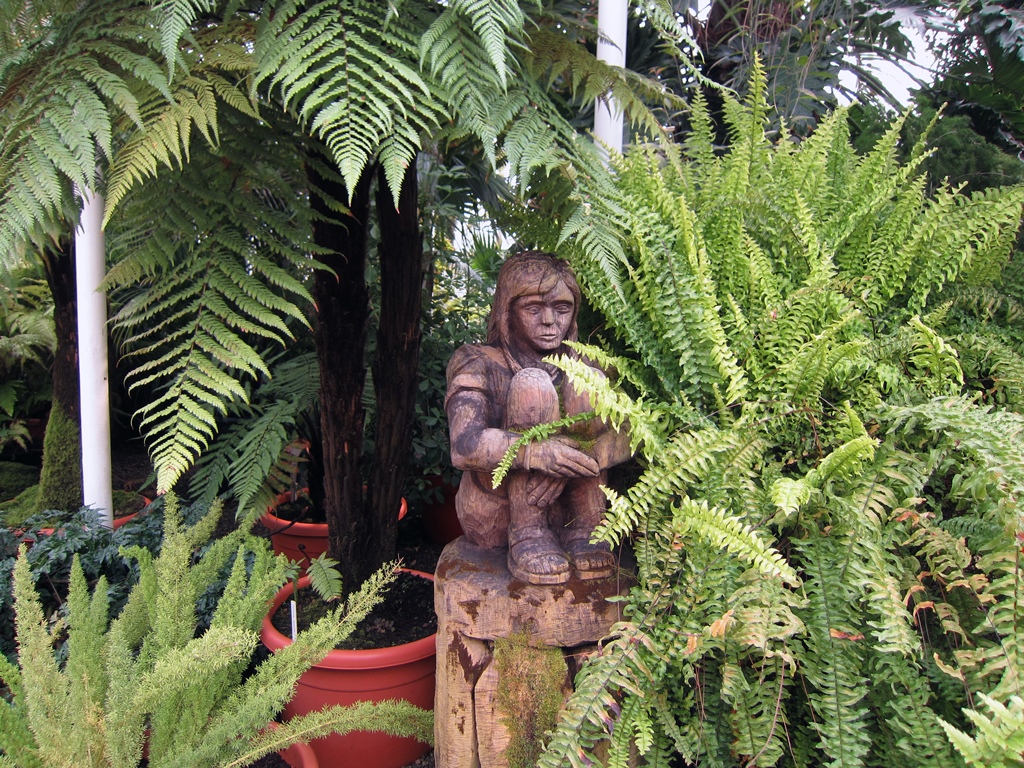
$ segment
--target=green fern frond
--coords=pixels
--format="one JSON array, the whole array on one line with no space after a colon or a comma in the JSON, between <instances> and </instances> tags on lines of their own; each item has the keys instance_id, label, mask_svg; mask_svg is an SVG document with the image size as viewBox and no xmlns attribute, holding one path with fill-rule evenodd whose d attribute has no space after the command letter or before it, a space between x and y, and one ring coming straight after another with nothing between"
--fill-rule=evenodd
<instances>
[{"instance_id":1,"label":"green fern frond","mask_svg":"<svg viewBox=\"0 0 1024 768\"><path fill-rule=\"evenodd\" d=\"M139 96L137 126L130 130L112 160L107 176L105 223L109 221L117 207L134 186L156 176L160 168L180 168L190 157L192 130L198 130L208 144L216 143L218 132L218 98L243 114L255 118L255 107L241 87L231 83L212 68L202 72L202 76L191 75L178 80L171 100L156 90ZM211 59L220 63L223 58L217 55L219 46L217 42L207 53ZM236 68L246 64L248 59L240 56Z\"/></svg>"},{"instance_id":2,"label":"green fern frond","mask_svg":"<svg viewBox=\"0 0 1024 768\"><path fill-rule=\"evenodd\" d=\"M592 656L575 681L575 691L560 714L558 724L537 764L538 768L555 768L566 765L578 768L593 764L592 756L596 745L607 737L616 726L621 711L620 692L625 692L639 698L646 696L635 681L653 679L645 658L652 647L650 640L635 625L621 623L614 625L596 655Z\"/></svg>"},{"instance_id":3,"label":"green fern frond","mask_svg":"<svg viewBox=\"0 0 1024 768\"><path fill-rule=\"evenodd\" d=\"M946 768L953 768L959 764L954 755L951 745L942 732L940 719L933 710L935 695L914 659L892 654L877 654L872 670L877 692L871 697L877 710L879 723L888 738L879 739L888 749L878 749L875 756L886 759L895 765L942 766ZM901 704L893 705L896 698Z\"/></svg>"},{"instance_id":4,"label":"green fern frond","mask_svg":"<svg viewBox=\"0 0 1024 768\"><path fill-rule=\"evenodd\" d=\"M1012 325L1024 318L1024 303L1019 299L1003 290L998 286L969 286L958 284L950 289L949 293L957 305L965 307L982 321L987 322L1002 319L1006 325Z\"/></svg>"},{"instance_id":5,"label":"green fern frond","mask_svg":"<svg viewBox=\"0 0 1024 768\"><path fill-rule=\"evenodd\" d=\"M10 63L20 71L7 70L9 87L4 141L0 147L0 164L5 182L0 191L0 201L18 214L4 218L0 238L9 247L27 239L38 239L61 225L67 231L77 219L77 206L71 187L103 190L96 172L113 161L118 167L105 179L113 182L113 196L107 199L107 220L132 183L154 174L159 166L171 167L187 157L191 133L195 129L209 141L216 140L217 109L213 86L201 65L192 76L188 70L197 62L175 49L164 67L159 34L147 15L150 9L110 0L96 7L60 11L39 33L39 40L24 39L26 53ZM50 30L75 30L60 45ZM169 80L169 71L182 75L178 83Z\"/></svg>"},{"instance_id":6,"label":"green fern frond","mask_svg":"<svg viewBox=\"0 0 1024 768\"><path fill-rule=\"evenodd\" d=\"M711 428L691 431L679 430L652 452L650 464L638 481L622 496L611 493L611 502L604 521L595 530L595 538L615 544L634 530L646 528L648 516L664 513L673 498L686 494L692 483L696 483L710 464L713 456L736 446L738 439L736 435Z\"/></svg>"},{"instance_id":7,"label":"green fern frond","mask_svg":"<svg viewBox=\"0 0 1024 768\"><path fill-rule=\"evenodd\" d=\"M452 10L469 19L471 25L487 54L502 87L506 87L510 73L506 62L508 38L522 28L525 18L517 4L497 5L486 0L454 0L451 5Z\"/></svg>"},{"instance_id":8,"label":"green fern frond","mask_svg":"<svg viewBox=\"0 0 1024 768\"><path fill-rule=\"evenodd\" d=\"M653 138L667 139L664 127L647 105L662 104L674 110L686 109L685 102L654 81L627 70L623 71L595 58L559 30L542 26L529 33L529 56L526 63L539 75L546 74L548 82L553 83L562 78L571 86L573 93L586 104L609 95L633 126Z\"/></svg>"},{"instance_id":9,"label":"green fern frond","mask_svg":"<svg viewBox=\"0 0 1024 768\"><path fill-rule=\"evenodd\" d=\"M800 615L808 629L802 674L809 686L808 700L814 715L813 727L819 737L819 747L833 766L861 766L870 749L867 702L868 682L864 676L861 658L865 651L861 647L864 637L853 611L857 601L851 586L841 578L847 553L844 541L833 537L821 537L812 548L809 541L800 542L799 551L804 559L805 585L808 607Z\"/></svg>"},{"instance_id":10,"label":"green fern frond","mask_svg":"<svg viewBox=\"0 0 1024 768\"><path fill-rule=\"evenodd\" d=\"M427 744L433 741L433 717L431 712L415 706L406 701L388 700L380 702L360 702L347 706L334 706L289 720L278 729L267 731L247 749L230 761L221 763L226 768L241 768L292 744L309 741L333 734L346 734L353 731L385 733L391 736L410 738ZM208 754L198 751L184 756L183 760L194 765L204 764ZM223 736L228 736L228 728L225 724Z\"/></svg>"},{"instance_id":11,"label":"green fern frond","mask_svg":"<svg viewBox=\"0 0 1024 768\"><path fill-rule=\"evenodd\" d=\"M557 420L536 425L526 430L515 440L510 445L493 471L491 480L493 488L498 488L507 476L520 449L532 442L547 439L559 433L562 429L590 419L595 415L592 411L587 413L570 415Z\"/></svg>"},{"instance_id":12,"label":"green fern frond","mask_svg":"<svg viewBox=\"0 0 1024 768\"><path fill-rule=\"evenodd\" d=\"M504 138L502 148L512 173L525 180L532 180L539 169L547 173L558 169L564 161L564 155L552 138L551 125L548 117L532 104L524 104L515 121Z\"/></svg>"},{"instance_id":13,"label":"green fern frond","mask_svg":"<svg viewBox=\"0 0 1024 768\"><path fill-rule=\"evenodd\" d=\"M158 21L162 53L170 68L169 75L173 75L173 68L182 39L191 38L192 24L202 14L211 14L215 9L217 4L211 0L163 0L155 4L153 9Z\"/></svg>"},{"instance_id":14,"label":"green fern frond","mask_svg":"<svg viewBox=\"0 0 1024 768\"><path fill-rule=\"evenodd\" d=\"M691 130L683 144L687 156L698 168L705 169L715 168L715 160L713 128L708 108L707 99L702 90L698 89L694 95L691 105Z\"/></svg>"},{"instance_id":15,"label":"green fern frond","mask_svg":"<svg viewBox=\"0 0 1024 768\"><path fill-rule=\"evenodd\" d=\"M950 740L967 764L979 768L1010 768L1020 764L1020 756L1024 750L1024 701L1018 696L1010 697L1006 706L997 699L980 693L979 698L991 715L985 714L974 709L965 709L964 713L978 729L977 737L973 737L944 721L940 721Z\"/></svg>"},{"instance_id":16,"label":"green fern frond","mask_svg":"<svg viewBox=\"0 0 1024 768\"><path fill-rule=\"evenodd\" d=\"M905 429L919 423L940 433L949 440L955 441L958 449L968 452L979 460L979 470L998 492L1017 497L1024 489L1024 439L1024 415L978 406L964 398L939 398L920 405L900 407L887 407L881 410L892 429Z\"/></svg>"},{"instance_id":17,"label":"green fern frond","mask_svg":"<svg viewBox=\"0 0 1024 768\"><path fill-rule=\"evenodd\" d=\"M968 285L983 285L995 282L1006 266L1015 246L1015 228L1018 224L1024 211L1024 188L1020 185L1010 187L996 188L973 194L961 213L965 224L962 228L968 232L966 248L969 252L969 260L962 274L962 280ZM976 222L973 227L966 222Z\"/></svg>"},{"instance_id":18,"label":"green fern frond","mask_svg":"<svg viewBox=\"0 0 1024 768\"><path fill-rule=\"evenodd\" d=\"M308 8L294 2L283 2L266 10L257 26L255 48L256 71L251 87L255 90L266 84L309 131L328 147L351 194L365 169L387 145L384 169L397 204L400 180L422 142L421 135L440 124L440 106L419 72L419 29L403 14L393 15L388 4L353 0L340 4L320 3Z\"/></svg>"},{"instance_id":19,"label":"green fern frond","mask_svg":"<svg viewBox=\"0 0 1024 768\"><path fill-rule=\"evenodd\" d=\"M336 568L339 562L328 557L325 551L311 560L307 567L307 574L310 579L310 586L322 600L328 601L339 598L342 593L342 582L341 575Z\"/></svg>"},{"instance_id":20,"label":"green fern frond","mask_svg":"<svg viewBox=\"0 0 1024 768\"><path fill-rule=\"evenodd\" d=\"M1003 341L998 333L970 332L960 334L950 340L957 349L964 375L972 389L979 389L983 391L986 402L997 404L1019 412L1024 409L1024 355L1009 340Z\"/></svg>"},{"instance_id":21,"label":"green fern frond","mask_svg":"<svg viewBox=\"0 0 1024 768\"><path fill-rule=\"evenodd\" d=\"M681 535L706 538L713 546L723 548L735 557L750 564L766 577L781 579L791 585L798 586L801 580L782 555L765 544L758 532L724 510L717 508L709 508L706 504L686 498L673 511L674 526Z\"/></svg>"},{"instance_id":22,"label":"green fern frond","mask_svg":"<svg viewBox=\"0 0 1024 768\"><path fill-rule=\"evenodd\" d=\"M498 166L497 147L501 127L507 124L510 117L525 106L519 93L507 91L494 71L483 43L472 28L471 22L453 8L446 8L427 28L421 38L419 46L420 60L435 81L445 101L460 118L461 128L453 128L452 139L458 139L463 134L472 132L481 138L484 153L492 166Z\"/></svg>"},{"instance_id":23,"label":"green fern frond","mask_svg":"<svg viewBox=\"0 0 1024 768\"><path fill-rule=\"evenodd\" d=\"M135 365L127 377L130 388L147 387L156 393L138 415L150 444L162 489L170 486L208 446L219 428L216 415L226 413L232 402L246 402L249 396L244 382L270 373L265 357L294 337L296 328L307 324L302 306L312 302L301 277L316 267L309 241L311 214L300 191L304 180L297 148L277 139L267 124L224 140L216 155L197 148L189 164L156 184L136 186L122 204L121 215L109 235L110 249L118 264L106 277L109 289L124 286L130 297L114 319L114 328L122 337L125 357ZM255 161L245 137L266 149ZM156 205L164 214L156 220L150 214ZM228 125L236 126L236 115L226 115Z\"/></svg>"},{"instance_id":24,"label":"green fern frond","mask_svg":"<svg viewBox=\"0 0 1024 768\"><path fill-rule=\"evenodd\" d=\"M862 434L851 439L836 448L821 460L820 464L807 474L806 481L812 486L820 489L832 480L845 480L857 475L864 464L871 461L874 457L874 451L877 441L867 434Z\"/></svg>"}]
</instances>

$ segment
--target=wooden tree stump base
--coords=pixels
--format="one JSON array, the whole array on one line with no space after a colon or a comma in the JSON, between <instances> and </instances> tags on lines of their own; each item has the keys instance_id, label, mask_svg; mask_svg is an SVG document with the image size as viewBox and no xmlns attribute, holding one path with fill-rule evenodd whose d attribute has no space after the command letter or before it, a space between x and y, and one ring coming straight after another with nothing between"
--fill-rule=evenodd
<instances>
[{"instance_id":1,"label":"wooden tree stump base","mask_svg":"<svg viewBox=\"0 0 1024 768\"><path fill-rule=\"evenodd\" d=\"M533 585L514 578L507 569L505 548L485 549L471 544L465 536L448 544L438 562L435 577L435 607L438 617L437 646L437 677L435 699L435 765L439 768L503 768L508 765L504 755L510 736L496 702L499 680L492 656L495 639L526 635L530 646L561 648L568 664L566 691L571 693L571 681L577 671L579 658L595 645L621 617L619 605L606 599L623 594L635 583L628 569L621 569L610 578L583 581L575 578L562 585Z\"/></svg>"}]
</instances>

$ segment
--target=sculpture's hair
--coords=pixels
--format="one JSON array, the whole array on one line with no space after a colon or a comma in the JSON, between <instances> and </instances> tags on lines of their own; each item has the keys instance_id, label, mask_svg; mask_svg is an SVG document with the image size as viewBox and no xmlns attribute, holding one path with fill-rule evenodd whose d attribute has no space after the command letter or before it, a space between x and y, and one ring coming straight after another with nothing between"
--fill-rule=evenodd
<instances>
[{"instance_id":1,"label":"sculpture's hair","mask_svg":"<svg viewBox=\"0 0 1024 768\"><path fill-rule=\"evenodd\" d=\"M511 336L511 313L516 300L523 297L543 294L551 290L561 281L572 294L574 299L574 307L570 326L565 338L570 341L578 341L577 318L581 302L581 291L569 263L554 254L541 251L523 251L508 257L500 269L491 310L488 321L486 343L500 348L513 357L515 345ZM568 350L564 350L567 355L572 353Z\"/></svg>"}]
</instances>

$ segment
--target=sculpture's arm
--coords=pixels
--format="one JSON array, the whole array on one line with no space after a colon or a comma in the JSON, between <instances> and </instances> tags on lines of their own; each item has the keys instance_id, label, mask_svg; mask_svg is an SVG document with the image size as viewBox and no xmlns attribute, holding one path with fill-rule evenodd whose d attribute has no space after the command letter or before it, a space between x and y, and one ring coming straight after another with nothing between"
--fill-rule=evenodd
<instances>
[{"instance_id":1,"label":"sculpture's arm","mask_svg":"<svg viewBox=\"0 0 1024 768\"><path fill-rule=\"evenodd\" d=\"M459 470L493 472L511 445L521 436L516 433L487 425L488 403L485 395L477 391L467 390L456 394L448 400L448 414L452 464ZM578 449L572 441L556 437L520 447L512 465L512 469L525 469L559 477L591 477L599 474L600 468L595 458Z\"/></svg>"},{"instance_id":2,"label":"sculpture's arm","mask_svg":"<svg viewBox=\"0 0 1024 768\"><path fill-rule=\"evenodd\" d=\"M463 391L451 397L447 405L452 463L456 469L474 471L489 472L495 469L509 448L520 435L503 429L491 427L487 425L488 403L485 395L477 391Z\"/></svg>"},{"instance_id":3,"label":"sculpture's arm","mask_svg":"<svg viewBox=\"0 0 1024 768\"><path fill-rule=\"evenodd\" d=\"M603 470L621 463L629 459L631 455L628 425L623 425L619 431L609 428L603 431L596 439L592 448L588 451L596 460L599 466Z\"/></svg>"}]
</instances>

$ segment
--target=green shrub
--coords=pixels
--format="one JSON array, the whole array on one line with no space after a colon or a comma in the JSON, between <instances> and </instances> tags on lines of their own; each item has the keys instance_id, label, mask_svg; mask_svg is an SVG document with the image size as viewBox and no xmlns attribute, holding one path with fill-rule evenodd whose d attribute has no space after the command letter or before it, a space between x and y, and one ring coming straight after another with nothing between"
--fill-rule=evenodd
<instances>
[{"instance_id":1,"label":"green shrub","mask_svg":"<svg viewBox=\"0 0 1024 768\"><path fill-rule=\"evenodd\" d=\"M220 502L192 527L184 527L174 497L167 501L160 555L140 547L122 548L122 556L133 560L139 575L120 614L108 624L108 581L102 576L90 594L79 556L72 563L66 618L51 629L35 589L28 559L23 548L14 568L14 589L18 628L18 665L0 657L0 677L12 696L0 702L0 763L17 766L140 766L145 742L149 767L244 765L291 743L349 729L379 729L430 740L431 714L399 702L335 707L290 720L272 733L263 731L291 696L299 674L323 658L380 599L379 592L394 576L382 570L344 605L247 673L267 603L286 579L287 559L273 557L265 540L253 538L241 530L205 546L221 514ZM199 628L195 603L226 567L230 571L209 627ZM67 630L67 658L63 662L54 656L53 644Z\"/></svg>"}]
</instances>

